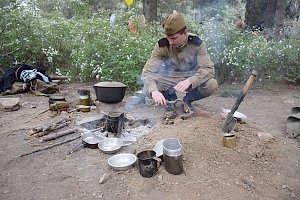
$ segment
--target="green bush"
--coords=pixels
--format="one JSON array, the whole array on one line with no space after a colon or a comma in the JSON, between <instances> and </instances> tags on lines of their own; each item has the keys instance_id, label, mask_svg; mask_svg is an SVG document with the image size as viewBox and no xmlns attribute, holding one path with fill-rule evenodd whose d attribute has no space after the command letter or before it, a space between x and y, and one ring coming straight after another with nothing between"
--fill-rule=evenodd
<instances>
[{"instance_id":1,"label":"green bush","mask_svg":"<svg viewBox=\"0 0 300 200\"><path fill-rule=\"evenodd\" d=\"M300 70L300 56L299 52L300 38L299 32L297 32L290 38L278 42L273 40L269 41L266 40L263 35L255 36L249 33L245 33L231 34L228 41L232 41L227 46L223 53L225 54L221 60L223 64L232 68L232 75L241 80L245 79L253 69L259 71L262 76L261 77L279 81L287 81L293 83L299 78Z\"/></svg>"},{"instance_id":2,"label":"green bush","mask_svg":"<svg viewBox=\"0 0 300 200\"><path fill-rule=\"evenodd\" d=\"M9 68L15 60L19 62L36 64L41 67L47 68L49 73L60 72L74 80L89 81L121 81L130 86L131 89L137 89L136 77L140 74L145 63L150 56L152 50L157 40L164 36L159 24L147 24L143 27L140 23L140 18L137 10L131 9L130 12L117 13L117 26L110 28L108 12L100 12L90 17L83 17L77 16L67 19L58 14L53 13L47 17L33 16L21 9L1 8L0 13L1 20L0 25L0 38L2 42L0 48L0 59L2 71ZM242 81L249 76L250 72L254 69L260 72L261 78L265 77L274 80L286 81L294 83L299 79L300 69L300 35L299 31L293 34L291 38L279 42L266 40L262 35L256 36L235 29L233 25L227 22L214 19L206 21L204 25L200 25L187 18L190 31L199 34L205 42L212 59L215 64L218 78L220 82L231 81ZM136 23L138 32L134 34L128 30L127 23L129 18Z\"/></svg>"},{"instance_id":3,"label":"green bush","mask_svg":"<svg viewBox=\"0 0 300 200\"><path fill-rule=\"evenodd\" d=\"M14 60L23 60L27 61L29 57L26 53L26 51L31 48L29 47L33 44L30 38L31 33L32 33L31 29L31 25L33 21L33 19L29 14L25 12L21 12L20 10L14 9L11 7L0 8L0 15L1 19L0 24L0 42L1 40L0 49L0 57L1 67L3 71L10 67L13 64Z\"/></svg>"},{"instance_id":4,"label":"green bush","mask_svg":"<svg viewBox=\"0 0 300 200\"><path fill-rule=\"evenodd\" d=\"M102 23L96 20L84 21L88 26L81 27L82 32L77 35L81 35L81 40L85 44L72 49L72 57L74 61L74 66L79 73L82 81L97 79L101 81L121 81L131 86L135 86L136 76L140 74L145 63L150 54L153 47L158 38L158 33L157 26L151 26L139 27L138 33L133 33L129 31L127 25L120 24L113 28L109 26L108 22Z\"/></svg>"},{"instance_id":5,"label":"green bush","mask_svg":"<svg viewBox=\"0 0 300 200\"><path fill-rule=\"evenodd\" d=\"M236 29L232 24L227 24L212 18L203 25L199 26L191 25L192 31L198 33L203 38L206 43L208 50L213 61L217 72L217 76L220 82L244 81L250 75L252 70L255 70L259 72L261 78L266 78L277 81L285 81L291 83L296 83L300 78L300 34L299 30L294 32L292 36L281 41L267 40L262 32L257 35Z\"/></svg>"}]
</instances>

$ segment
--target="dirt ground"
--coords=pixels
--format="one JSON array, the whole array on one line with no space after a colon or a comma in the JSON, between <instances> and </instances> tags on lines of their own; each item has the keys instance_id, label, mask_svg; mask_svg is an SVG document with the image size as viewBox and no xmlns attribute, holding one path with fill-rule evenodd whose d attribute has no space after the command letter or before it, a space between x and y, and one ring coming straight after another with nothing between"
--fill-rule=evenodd
<instances>
[{"instance_id":1,"label":"dirt ground","mask_svg":"<svg viewBox=\"0 0 300 200\"><path fill-rule=\"evenodd\" d=\"M120 152L132 152L136 153L148 149L152 149L159 140L167 138L178 138L183 147L183 165L185 174L177 175L169 174L162 165L156 175L151 178L145 178L140 175L136 165L127 171L116 171L108 167L107 160L111 155L105 154L98 149L83 148L68 156L69 151L80 142L80 138L70 142L45 150L21 157L22 154L34 151L80 135L80 133L71 134L52 141L42 143L35 137L29 135L30 129L61 118L69 118L71 122L67 129L76 127L77 122L87 117L99 116L100 112L124 106L127 96L121 104L113 105L101 104L95 109L88 113L76 112L54 115L50 112L40 113L48 108L48 97L38 97L31 93L19 94L11 96L20 98L21 109L11 112L0 112L0 184L0 199L22 200L65 199L69 200L90 199L170 199L174 200L219 199L254 199L275 200L300 199L300 155L299 142L295 139L289 139L285 133L287 117L290 113L292 107L300 105L300 87L283 85L263 84L257 83L246 96L238 110L246 115L245 123L239 123L236 130L237 146L233 148L227 148L222 145L223 135L221 129L224 120L221 116L221 107L230 109L237 98L233 96L221 97L228 86L222 85L214 95L194 103L196 109L201 110L207 114L185 120L176 117L174 124L163 124L164 108L149 106L137 106L124 114L133 117L145 117L151 122L153 129L142 137L134 144L123 148ZM89 88L94 99L95 95L92 86L75 83L69 84L60 84L61 91L73 108L78 104L79 97L76 90L80 87ZM107 177L106 181L100 185L99 181L103 176ZM231 88L240 89L242 85L230 85Z\"/></svg>"}]
</instances>

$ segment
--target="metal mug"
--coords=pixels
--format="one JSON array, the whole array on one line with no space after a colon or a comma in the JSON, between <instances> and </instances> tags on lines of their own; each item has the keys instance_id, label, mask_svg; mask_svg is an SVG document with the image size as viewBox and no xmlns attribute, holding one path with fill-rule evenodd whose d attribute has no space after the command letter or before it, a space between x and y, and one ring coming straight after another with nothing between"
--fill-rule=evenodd
<instances>
[{"instance_id":1,"label":"metal mug","mask_svg":"<svg viewBox=\"0 0 300 200\"><path fill-rule=\"evenodd\" d=\"M161 159L156 157L156 152L152 150L146 150L137 154L138 161L138 165L139 173L144 177L149 178L154 176L158 171L158 169L162 161L161 160Z\"/></svg>"}]
</instances>

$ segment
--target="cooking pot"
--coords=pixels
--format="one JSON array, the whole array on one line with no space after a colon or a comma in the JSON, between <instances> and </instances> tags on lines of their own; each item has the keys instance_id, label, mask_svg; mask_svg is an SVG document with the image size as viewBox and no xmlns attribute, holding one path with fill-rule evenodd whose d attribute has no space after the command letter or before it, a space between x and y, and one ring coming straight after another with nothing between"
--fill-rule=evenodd
<instances>
[{"instance_id":1,"label":"cooking pot","mask_svg":"<svg viewBox=\"0 0 300 200\"><path fill-rule=\"evenodd\" d=\"M98 101L106 103L117 103L122 101L125 95L125 90L126 92L127 85L124 84L120 82L100 82L96 84L95 83L94 87L96 95Z\"/></svg>"},{"instance_id":2,"label":"cooking pot","mask_svg":"<svg viewBox=\"0 0 300 200\"><path fill-rule=\"evenodd\" d=\"M68 153L71 154L76 151L83 147L87 147L92 149L96 149L98 148L98 144L100 140L95 134L91 133L89 133L81 135L81 142L73 149Z\"/></svg>"}]
</instances>

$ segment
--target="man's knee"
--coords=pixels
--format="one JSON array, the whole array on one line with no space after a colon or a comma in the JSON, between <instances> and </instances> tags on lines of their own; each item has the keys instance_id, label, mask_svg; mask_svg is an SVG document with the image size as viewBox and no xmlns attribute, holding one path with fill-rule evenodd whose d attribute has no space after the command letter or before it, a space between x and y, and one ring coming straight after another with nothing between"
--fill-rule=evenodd
<instances>
[{"instance_id":1,"label":"man's knee","mask_svg":"<svg viewBox=\"0 0 300 200\"><path fill-rule=\"evenodd\" d=\"M207 97L213 94L218 88L218 83L216 79L212 78L210 79L201 85L200 84L199 91L203 97Z\"/></svg>"}]
</instances>

